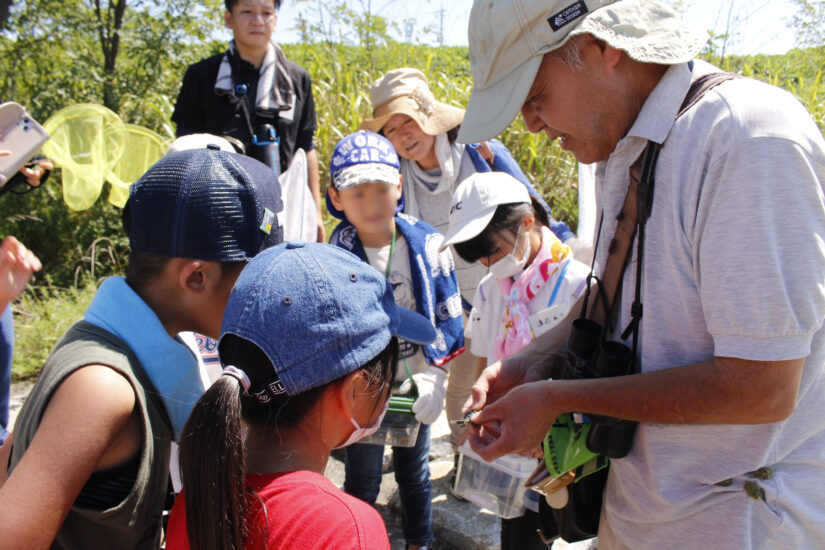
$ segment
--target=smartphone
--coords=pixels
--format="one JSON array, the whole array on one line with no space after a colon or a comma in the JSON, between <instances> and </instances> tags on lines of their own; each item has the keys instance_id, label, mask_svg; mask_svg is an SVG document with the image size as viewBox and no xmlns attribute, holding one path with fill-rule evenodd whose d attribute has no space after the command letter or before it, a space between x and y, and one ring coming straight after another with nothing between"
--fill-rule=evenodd
<instances>
[{"instance_id":1,"label":"smartphone","mask_svg":"<svg viewBox=\"0 0 825 550\"><path fill-rule=\"evenodd\" d=\"M49 134L43 127L28 114L22 106L14 102L0 103L0 129L3 133L0 137L0 150L11 151L10 155L0 156L0 186L4 185L28 160L32 158L45 141L49 140Z\"/></svg>"}]
</instances>

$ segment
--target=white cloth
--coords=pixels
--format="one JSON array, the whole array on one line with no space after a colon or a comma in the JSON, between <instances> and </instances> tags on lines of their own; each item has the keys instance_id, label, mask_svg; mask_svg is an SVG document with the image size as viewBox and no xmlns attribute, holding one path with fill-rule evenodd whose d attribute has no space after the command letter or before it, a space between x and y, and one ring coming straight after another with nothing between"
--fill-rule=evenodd
<instances>
[{"instance_id":1,"label":"white cloth","mask_svg":"<svg viewBox=\"0 0 825 550\"><path fill-rule=\"evenodd\" d=\"M435 137L434 148L439 165L437 170L428 172L419 167L417 163L408 159L401 163L402 184L405 192L405 213L414 217L421 219L417 195L423 193L438 195L448 192L451 199L459 174L465 145L458 143L450 144L446 134L441 134Z\"/></svg>"},{"instance_id":2,"label":"white cloth","mask_svg":"<svg viewBox=\"0 0 825 550\"><path fill-rule=\"evenodd\" d=\"M453 167L458 166L456 177L447 186L442 176L442 168L424 172L415 162L408 159L401 159L402 184L405 195L404 213L420 219L432 226L442 234L446 233L449 226L449 210L452 200L452 195L457 185L476 171L470 156L464 153L466 147L462 144L454 143L451 148ZM477 262L467 263L453 252L460 293L470 303L480 280L487 274L487 268ZM442 136L436 136L437 145ZM443 135L444 140L448 139Z\"/></svg>"},{"instance_id":3,"label":"white cloth","mask_svg":"<svg viewBox=\"0 0 825 550\"><path fill-rule=\"evenodd\" d=\"M587 165L579 163L577 179L578 183L578 223L576 231L576 237L585 244L593 245L595 241L595 235L597 223L596 213L595 176L596 164L591 164Z\"/></svg>"},{"instance_id":4,"label":"white cloth","mask_svg":"<svg viewBox=\"0 0 825 550\"><path fill-rule=\"evenodd\" d=\"M473 300L473 307L464 334L470 338L471 353L478 357L486 357L488 366L496 361L493 351L496 347L499 334L499 329L504 313L505 302L496 279L491 273L481 280ZM571 259L553 304L559 306L565 316L584 292L590 267L576 260ZM525 303L531 315L546 309L558 281L557 276L550 278L531 301Z\"/></svg>"},{"instance_id":5,"label":"white cloth","mask_svg":"<svg viewBox=\"0 0 825 550\"><path fill-rule=\"evenodd\" d=\"M317 208L311 191L308 185L308 174L306 154L303 149L297 149L287 171L279 176L285 218L283 222L284 228L284 242L296 239L300 239L313 243L317 237Z\"/></svg>"},{"instance_id":6,"label":"white cloth","mask_svg":"<svg viewBox=\"0 0 825 550\"><path fill-rule=\"evenodd\" d=\"M608 160L597 165L597 204L605 211L602 243L610 243L626 190L628 169L643 149L647 138L666 142L658 159L652 215L647 226L642 299L644 308L641 330L641 369L645 372L708 361L715 355L754 360L783 360L806 357L795 413L786 421L768 424L693 426L640 424L631 454L613 462L605 496L606 514L617 541L634 549L757 548L817 548L825 539L825 413L825 330L825 205L822 200L825 177L825 140L808 113L791 94L751 79L737 79L718 85L676 123L672 123L692 79L688 64L672 65L649 97L627 136L620 141ZM743 484L756 481L747 473L766 466L774 469L771 479L756 482L765 492L765 500L749 498ZM622 295L618 327L627 326L634 292L627 289ZM636 273L635 256L626 270L623 287L633 290ZM716 69L703 62L694 61L693 78ZM597 265L604 266L608 247L602 245L597 254Z\"/></svg>"},{"instance_id":7,"label":"white cloth","mask_svg":"<svg viewBox=\"0 0 825 550\"><path fill-rule=\"evenodd\" d=\"M390 273L388 279L392 287L395 301L397 305L409 310L416 311L416 304L412 282L409 258L409 249L405 239L398 233ZM421 346L405 340L399 340L400 345L399 356L399 363L396 376L396 382L402 382L408 379L408 373L403 363L404 359L413 374L424 372L428 367ZM391 246L387 246L380 248L363 247L370 264L381 273L385 275Z\"/></svg>"},{"instance_id":8,"label":"white cloth","mask_svg":"<svg viewBox=\"0 0 825 550\"><path fill-rule=\"evenodd\" d=\"M272 41L268 46L267 52L259 70L259 78L256 93L256 102L255 109L258 113L269 116L277 112L279 117L290 120L294 117L295 96L291 77L286 65L286 59L280 47ZM215 82L215 91L220 94L237 95L234 90L235 82L233 78L229 54L235 54L234 40L230 40L229 51L223 56ZM283 105L290 106L289 110L282 111L278 109Z\"/></svg>"}]
</instances>

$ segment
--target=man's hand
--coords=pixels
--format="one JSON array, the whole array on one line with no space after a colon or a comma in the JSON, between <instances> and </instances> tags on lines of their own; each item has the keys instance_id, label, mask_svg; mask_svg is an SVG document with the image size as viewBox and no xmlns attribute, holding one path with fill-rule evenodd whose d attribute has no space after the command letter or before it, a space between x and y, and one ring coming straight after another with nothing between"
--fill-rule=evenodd
<instances>
[{"instance_id":1,"label":"man's hand","mask_svg":"<svg viewBox=\"0 0 825 550\"><path fill-rule=\"evenodd\" d=\"M550 381L526 382L513 388L503 396L488 405L473 417L466 435L473 450L483 459L489 461L504 455L514 453L533 457L560 412L554 411L549 393L554 382Z\"/></svg>"},{"instance_id":2,"label":"man's hand","mask_svg":"<svg viewBox=\"0 0 825 550\"><path fill-rule=\"evenodd\" d=\"M528 382L518 385L519 379L512 373L524 372L527 378L536 371L508 370L506 365L496 376L494 364L472 390L487 394L484 409L471 419L471 428L468 432L471 445L482 458L489 460L508 453L530 454L560 414L577 411L587 414L603 415L632 421L662 424L756 424L782 422L793 413L798 397L798 390L805 362L804 358L776 361L756 361L725 357L715 357L709 361L638 374L605 378ZM493 400L502 391L507 392Z\"/></svg>"},{"instance_id":3,"label":"man's hand","mask_svg":"<svg viewBox=\"0 0 825 550\"><path fill-rule=\"evenodd\" d=\"M547 379L549 375L549 366L552 362L553 356L545 354L542 350L535 350L528 346L518 353L495 363L484 369L472 388L471 395L463 407L463 415L472 410L477 411L502 397L511 389L519 385Z\"/></svg>"},{"instance_id":4,"label":"man's hand","mask_svg":"<svg viewBox=\"0 0 825 550\"><path fill-rule=\"evenodd\" d=\"M53 161L46 159L35 162L37 164L32 168L25 167L21 168L20 173L26 177L28 185L34 187L38 187L44 174L48 171L53 170L54 166Z\"/></svg>"},{"instance_id":5,"label":"man's hand","mask_svg":"<svg viewBox=\"0 0 825 550\"><path fill-rule=\"evenodd\" d=\"M20 173L25 176L29 185L33 187L39 186L44 173L54 169L54 165L52 161L48 159L44 159L36 162L36 165L32 168L24 167L20 169ZM0 157L12 155L11 150L0 149ZM0 130L0 138L2 138L2 130Z\"/></svg>"}]
</instances>

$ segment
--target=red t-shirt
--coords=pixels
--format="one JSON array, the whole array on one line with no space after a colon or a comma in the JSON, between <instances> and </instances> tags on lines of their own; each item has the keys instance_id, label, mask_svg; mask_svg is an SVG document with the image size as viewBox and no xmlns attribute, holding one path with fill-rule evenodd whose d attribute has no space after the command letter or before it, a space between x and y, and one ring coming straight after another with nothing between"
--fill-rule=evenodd
<instances>
[{"instance_id":1,"label":"red t-shirt","mask_svg":"<svg viewBox=\"0 0 825 550\"><path fill-rule=\"evenodd\" d=\"M295 471L286 473L251 475L247 476L247 484L256 491L266 506L266 511L258 504L249 513L249 525L250 535L246 543L246 549L289 550L322 549L334 548L338 550L389 550L390 546L385 525L378 512L370 506L338 489L325 477L317 473L306 471ZM173 507L168 522L166 550L186 550L190 548L187 535L185 502L181 492Z\"/></svg>"}]
</instances>

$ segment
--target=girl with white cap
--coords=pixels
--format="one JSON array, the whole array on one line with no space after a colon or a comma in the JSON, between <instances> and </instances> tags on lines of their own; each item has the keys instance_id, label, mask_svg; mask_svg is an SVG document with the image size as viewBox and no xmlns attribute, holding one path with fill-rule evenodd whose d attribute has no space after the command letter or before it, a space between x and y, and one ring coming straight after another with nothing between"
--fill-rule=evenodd
<instances>
[{"instance_id":1,"label":"girl with white cap","mask_svg":"<svg viewBox=\"0 0 825 550\"><path fill-rule=\"evenodd\" d=\"M467 145L456 142L457 133L464 116L464 110L436 100L423 73L415 68L400 68L389 71L373 83L370 93L374 117L364 121L358 128L380 133L389 139L399 155L404 195L403 212L429 224L442 233L447 230L451 198L458 185L472 174L495 171L512 175L530 196L534 196L550 216L550 209L534 189L505 146L496 140ZM454 359L449 376L446 403L448 419L458 419L461 415L461 409L478 374L468 354ZM466 262L456 257L456 270L465 311L469 313L476 288L488 269L477 262ZM575 236L565 224L551 218L548 225L560 240L565 241ZM452 441L456 443L463 429L451 423Z\"/></svg>"},{"instance_id":2,"label":"girl with white cap","mask_svg":"<svg viewBox=\"0 0 825 550\"><path fill-rule=\"evenodd\" d=\"M470 352L477 357L479 370L521 350L537 336L555 330L561 344L566 340L567 328L580 308L575 307L584 293L589 267L573 258L570 248L559 240L549 229L546 213L539 203L529 195L522 184L507 174L493 173L479 173L469 177L458 186L451 204L449 228L446 233L443 247L451 245L458 256L468 262L478 262L490 270L476 290L466 332L470 337ZM535 532L540 525L538 515L528 510L522 517L502 521L502 550L516 549L547 548Z\"/></svg>"}]
</instances>

